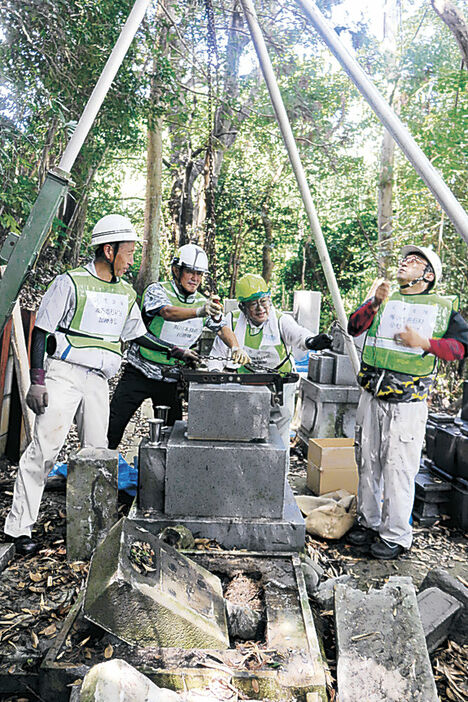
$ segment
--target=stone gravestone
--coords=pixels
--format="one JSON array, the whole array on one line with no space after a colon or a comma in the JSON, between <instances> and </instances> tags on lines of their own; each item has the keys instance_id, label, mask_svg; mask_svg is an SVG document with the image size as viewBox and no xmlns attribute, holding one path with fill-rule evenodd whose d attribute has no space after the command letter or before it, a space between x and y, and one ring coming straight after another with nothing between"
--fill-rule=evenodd
<instances>
[{"instance_id":1,"label":"stone gravestone","mask_svg":"<svg viewBox=\"0 0 468 702\"><path fill-rule=\"evenodd\" d=\"M221 580L148 532L122 518L110 531L106 539L97 547L92 560L88 579L84 604L84 613L86 618L128 643L142 646L225 649L230 646Z\"/></svg>"},{"instance_id":2,"label":"stone gravestone","mask_svg":"<svg viewBox=\"0 0 468 702\"><path fill-rule=\"evenodd\" d=\"M66 496L67 518L67 557L69 561L89 560L97 544L101 541L118 518L118 452L104 448L88 448L80 450L69 458Z\"/></svg>"}]
</instances>

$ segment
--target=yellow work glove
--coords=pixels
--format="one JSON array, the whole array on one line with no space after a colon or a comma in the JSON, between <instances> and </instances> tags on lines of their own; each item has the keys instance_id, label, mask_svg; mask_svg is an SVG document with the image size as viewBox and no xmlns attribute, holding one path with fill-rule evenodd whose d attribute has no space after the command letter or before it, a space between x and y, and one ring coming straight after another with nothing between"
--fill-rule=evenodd
<instances>
[{"instance_id":1,"label":"yellow work glove","mask_svg":"<svg viewBox=\"0 0 468 702\"><path fill-rule=\"evenodd\" d=\"M232 355L232 361L236 364L245 365L251 362L251 360L249 356L244 350L239 347L234 347L231 349Z\"/></svg>"}]
</instances>

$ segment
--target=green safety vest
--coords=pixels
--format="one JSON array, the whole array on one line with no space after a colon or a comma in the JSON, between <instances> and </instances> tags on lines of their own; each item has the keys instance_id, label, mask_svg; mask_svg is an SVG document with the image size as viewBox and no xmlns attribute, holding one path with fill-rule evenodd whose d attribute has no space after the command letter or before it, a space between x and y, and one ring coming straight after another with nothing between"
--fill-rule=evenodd
<instances>
[{"instance_id":1,"label":"green safety vest","mask_svg":"<svg viewBox=\"0 0 468 702\"><path fill-rule=\"evenodd\" d=\"M198 317L176 322L164 320L160 315L155 315L149 326L149 331L156 337L170 344L183 348L189 348L193 346L201 335L204 325L203 318ZM160 283L169 298L169 305L184 308L193 309L201 306L206 303L206 297L196 291L191 302L186 302L184 297L179 293L174 283L170 281ZM158 364L173 365L177 363L176 359L167 357L167 352L148 349L140 346L139 351L143 358ZM142 296L141 308L143 308L147 287Z\"/></svg>"},{"instance_id":2,"label":"green safety vest","mask_svg":"<svg viewBox=\"0 0 468 702\"><path fill-rule=\"evenodd\" d=\"M94 348L107 350L122 356L120 339L124 326L136 298L136 293L128 283L121 279L114 283L105 281L92 274L82 266L67 272L74 285L76 297L76 305L73 317L67 328L58 330L64 332L70 346L74 348Z\"/></svg>"},{"instance_id":3,"label":"green safety vest","mask_svg":"<svg viewBox=\"0 0 468 702\"><path fill-rule=\"evenodd\" d=\"M291 355L286 346L285 342L281 339L280 344L260 348L263 337L263 327L256 333L252 333L252 328L247 320L244 340L237 337L241 347L244 348L252 359L262 365L286 372L290 372L294 369L291 360ZM239 309L232 312L232 327L235 334L236 328L241 312ZM238 370L239 373L245 373L250 372L242 365ZM279 323L282 313L275 311Z\"/></svg>"},{"instance_id":4,"label":"green safety vest","mask_svg":"<svg viewBox=\"0 0 468 702\"><path fill-rule=\"evenodd\" d=\"M447 331L452 311L458 309L458 298L454 296L442 296L435 293L412 295L404 295L396 291L381 306L368 331L365 342L362 357L364 363L375 367L417 376L427 376L433 373L437 358L431 354L424 355L420 349L398 345L394 339L394 335L404 330L406 324L426 338L442 338Z\"/></svg>"}]
</instances>

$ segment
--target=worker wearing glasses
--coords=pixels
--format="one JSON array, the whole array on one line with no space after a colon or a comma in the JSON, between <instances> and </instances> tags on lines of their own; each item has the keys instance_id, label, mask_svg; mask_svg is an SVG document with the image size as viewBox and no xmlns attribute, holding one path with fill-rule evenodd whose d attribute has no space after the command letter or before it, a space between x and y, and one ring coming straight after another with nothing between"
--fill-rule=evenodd
<instances>
[{"instance_id":1,"label":"worker wearing glasses","mask_svg":"<svg viewBox=\"0 0 468 702\"><path fill-rule=\"evenodd\" d=\"M269 286L260 275L246 274L237 282L236 293L239 309L226 315L227 325L232 329L242 349L249 355L254 365L288 372L295 370L292 348L298 348L302 350L331 348L331 338L327 334L311 335L310 330L300 326L292 317L276 310L272 302ZM271 418L277 426L285 447L289 448L290 424L294 411L295 385L287 383L284 387L283 405L275 406L272 410ZM229 361L229 351L222 339L217 338L214 343L211 355L218 359L209 362L210 369L222 369ZM241 363L238 367L238 373L249 372Z\"/></svg>"},{"instance_id":2,"label":"worker wearing glasses","mask_svg":"<svg viewBox=\"0 0 468 702\"><path fill-rule=\"evenodd\" d=\"M412 531L410 520L414 499L414 478L418 473L427 417L427 400L433 384L438 358L446 360L462 360L468 350L468 325L458 312L458 297L439 294L435 289L442 276L442 266L438 255L428 247L409 245L403 247L396 277L398 289L391 293L389 281L384 281L378 286L375 295L350 316L348 331L353 337L367 331L358 380L363 389L356 417L356 457L359 473L358 504L358 524L348 534L349 543L369 549L373 556L380 559L393 559L412 546Z\"/></svg>"}]
</instances>

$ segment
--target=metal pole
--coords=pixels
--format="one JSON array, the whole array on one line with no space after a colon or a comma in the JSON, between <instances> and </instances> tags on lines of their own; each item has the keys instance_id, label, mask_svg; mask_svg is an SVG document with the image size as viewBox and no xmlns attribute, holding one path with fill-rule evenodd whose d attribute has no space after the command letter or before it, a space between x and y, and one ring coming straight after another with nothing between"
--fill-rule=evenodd
<instances>
[{"instance_id":1,"label":"metal pole","mask_svg":"<svg viewBox=\"0 0 468 702\"><path fill-rule=\"evenodd\" d=\"M457 199L398 117L381 95L355 59L342 44L337 34L328 24L316 5L312 0L296 0L331 51L387 129L395 140L426 184L447 215L462 238L468 243L468 215Z\"/></svg>"},{"instance_id":2,"label":"metal pole","mask_svg":"<svg viewBox=\"0 0 468 702\"><path fill-rule=\"evenodd\" d=\"M122 29L118 39L82 114L75 130L62 156L59 167L63 171L70 172L78 154L91 128L95 118L135 35L145 14L151 0L136 0L132 10Z\"/></svg>"},{"instance_id":3,"label":"metal pole","mask_svg":"<svg viewBox=\"0 0 468 702\"><path fill-rule=\"evenodd\" d=\"M332 298L337 317L343 329L347 329L347 318L331 262L313 201L289 121L276 80L261 30L258 23L253 4L251 0L241 0L242 5L266 84L268 88L277 119L299 187L304 205L308 216L312 233ZM359 369L359 361L357 351L351 338L345 335L347 350L356 373Z\"/></svg>"}]
</instances>

